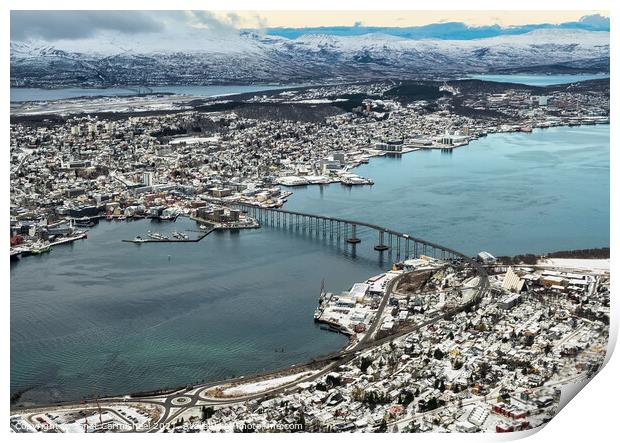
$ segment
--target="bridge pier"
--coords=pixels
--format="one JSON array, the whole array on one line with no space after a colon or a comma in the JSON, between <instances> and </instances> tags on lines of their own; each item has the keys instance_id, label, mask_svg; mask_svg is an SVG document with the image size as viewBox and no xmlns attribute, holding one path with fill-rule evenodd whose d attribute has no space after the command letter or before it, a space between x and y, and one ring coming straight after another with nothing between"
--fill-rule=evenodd
<instances>
[{"instance_id":1,"label":"bridge pier","mask_svg":"<svg viewBox=\"0 0 620 443\"><path fill-rule=\"evenodd\" d=\"M381 230L379 232L379 242L378 244L374 246L374 250L379 251L384 251L390 248L388 246L384 244L384 232L385 231Z\"/></svg>"},{"instance_id":2,"label":"bridge pier","mask_svg":"<svg viewBox=\"0 0 620 443\"><path fill-rule=\"evenodd\" d=\"M360 239L356 237L356 224L352 224L352 236L346 240L348 242L346 243L355 244L359 243L362 241Z\"/></svg>"}]
</instances>

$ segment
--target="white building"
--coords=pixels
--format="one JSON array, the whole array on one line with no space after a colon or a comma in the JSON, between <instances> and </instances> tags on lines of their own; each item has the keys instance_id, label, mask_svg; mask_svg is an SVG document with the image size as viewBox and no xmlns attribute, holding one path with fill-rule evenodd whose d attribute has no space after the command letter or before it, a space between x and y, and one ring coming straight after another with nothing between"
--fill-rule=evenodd
<instances>
[{"instance_id":1,"label":"white building","mask_svg":"<svg viewBox=\"0 0 620 443\"><path fill-rule=\"evenodd\" d=\"M153 172L144 172L143 175L143 185L149 187L153 185Z\"/></svg>"}]
</instances>

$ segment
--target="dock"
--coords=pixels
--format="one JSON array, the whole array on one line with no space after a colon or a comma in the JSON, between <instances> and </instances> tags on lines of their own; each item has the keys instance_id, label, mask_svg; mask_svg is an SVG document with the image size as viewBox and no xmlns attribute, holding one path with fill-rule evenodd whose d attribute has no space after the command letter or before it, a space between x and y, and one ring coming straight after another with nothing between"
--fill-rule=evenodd
<instances>
[{"instance_id":1,"label":"dock","mask_svg":"<svg viewBox=\"0 0 620 443\"><path fill-rule=\"evenodd\" d=\"M78 240L87 238L87 231L81 231L76 234L72 236L68 237L63 237L58 240L51 242L45 245L51 249L52 247L64 244L71 243ZM34 255L32 251L31 246L27 245L22 245L22 246L10 249L10 257L11 261L15 261L27 256Z\"/></svg>"},{"instance_id":2,"label":"dock","mask_svg":"<svg viewBox=\"0 0 620 443\"><path fill-rule=\"evenodd\" d=\"M139 240L123 239L122 242L138 244L153 243L196 243L200 241L204 238L211 233L216 230L216 228L212 228L206 231L199 231L204 233L198 237L194 239L143 239Z\"/></svg>"},{"instance_id":3,"label":"dock","mask_svg":"<svg viewBox=\"0 0 620 443\"><path fill-rule=\"evenodd\" d=\"M49 243L49 246L55 246L68 243L74 242L74 241L87 238L87 232L84 231L70 237L64 237L60 239L53 242Z\"/></svg>"}]
</instances>

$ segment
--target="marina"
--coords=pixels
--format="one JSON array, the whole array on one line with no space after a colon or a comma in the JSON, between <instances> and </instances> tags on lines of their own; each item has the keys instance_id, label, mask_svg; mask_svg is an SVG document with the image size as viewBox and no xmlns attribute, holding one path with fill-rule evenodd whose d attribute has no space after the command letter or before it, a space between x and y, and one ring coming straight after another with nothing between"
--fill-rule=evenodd
<instances>
[{"instance_id":1,"label":"marina","mask_svg":"<svg viewBox=\"0 0 620 443\"><path fill-rule=\"evenodd\" d=\"M174 230L171 235L173 238L157 233L147 232L147 239L139 235L130 240L126 239L121 241L138 244L149 243L196 243L202 240L217 229L215 228L210 228L206 230L197 231L193 231L201 234L196 238L190 239L188 235Z\"/></svg>"}]
</instances>

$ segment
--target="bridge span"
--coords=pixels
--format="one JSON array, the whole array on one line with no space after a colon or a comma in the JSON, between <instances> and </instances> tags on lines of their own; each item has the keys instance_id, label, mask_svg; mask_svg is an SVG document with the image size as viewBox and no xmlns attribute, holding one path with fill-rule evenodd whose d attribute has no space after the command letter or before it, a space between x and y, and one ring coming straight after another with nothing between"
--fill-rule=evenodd
<instances>
[{"instance_id":1,"label":"bridge span","mask_svg":"<svg viewBox=\"0 0 620 443\"><path fill-rule=\"evenodd\" d=\"M389 250L397 259L425 255L444 260L456 259L474 263L480 270L484 272L481 266L469 257L453 249L400 232L374 224L347 219L313 214L277 208L265 208L260 206L243 203L235 203L230 205L255 218L262 224L302 232L319 237L327 238L355 246L363 241L358 236L358 230L363 228L374 231L377 239L373 249L381 253Z\"/></svg>"},{"instance_id":2,"label":"bridge span","mask_svg":"<svg viewBox=\"0 0 620 443\"><path fill-rule=\"evenodd\" d=\"M487 271L483 265L474 259L453 249L400 232L374 224L341 218L318 215L278 208L265 208L260 206L237 202L230 205L257 219L262 224L268 224L272 226L306 233L351 245L354 249L362 240L357 236L358 228L365 228L375 232L377 242L374 246L374 250L381 254L389 250L397 260L424 255L443 260L456 260L462 264L471 266L479 278L475 294L467 305L472 306L479 302L490 289Z\"/></svg>"}]
</instances>

